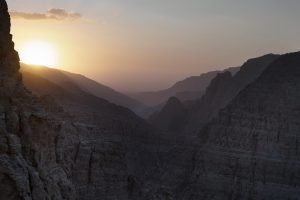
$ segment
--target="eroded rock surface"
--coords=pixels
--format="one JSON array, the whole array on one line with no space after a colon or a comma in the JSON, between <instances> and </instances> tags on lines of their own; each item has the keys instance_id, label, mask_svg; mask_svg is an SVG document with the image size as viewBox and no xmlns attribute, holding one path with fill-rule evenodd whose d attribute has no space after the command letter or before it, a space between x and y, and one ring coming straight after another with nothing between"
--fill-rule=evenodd
<instances>
[{"instance_id":1,"label":"eroded rock surface","mask_svg":"<svg viewBox=\"0 0 300 200\"><path fill-rule=\"evenodd\" d=\"M43 102L33 96L22 86L21 74L18 72L19 68L19 59L18 54L14 49L14 45L10 31L10 19L6 2L3 0L0 1L0 99L0 168L1 190L0 199L75 199L75 190L63 168L59 163L58 159L59 155L57 151L56 144L57 139L63 131L62 124L63 113L54 115L53 110L48 110L43 106Z\"/></svg>"},{"instance_id":2,"label":"eroded rock surface","mask_svg":"<svg viewBox=\"0 0 300 200\"><path fill-rule=\"evenodd\" d=\"M293 53L282 56L267 68L257 81L250 85L244 90L224 109L220 112L219 117L207 126L200 134L199 139L200 143L196 161L196 166L190 183L179 199L213 199L217 200L230 199L300 199L299 176L300 162L299 158L300 106L300 53Z\"/></svg>"},{"instance_id":3,"label":"eroded rock surface","mask_svg":"<svg viewBox=\"0 0 300 200\"><path fill-rule=\"evenodd\" d=\"M19 70L19 59L10 35L10 21L5 0L0 0L0 190L0 199L11 200L61 200L65 199L96 200L182 200L213 199L217 200L230 199L299 199L300 193L299 184L299 167L300 95L300 53L284 55L277 60L251 85L234 91L237 96L233 101L225 99L229 105L219 113L219 117L202 130L196 144L163 136L148 126L146 122L127 109L117 106L83 91L71 84L65 86L69 92L51 84L49 89L57 92L54 96L38 98L24 88ZM219 75L221 80L231 80L232 76L226 73ZM217 78L211 87L222 85Z\"/></svg>"},{"instance_id":4,"label":"eroded rock surface","mask_svg":"<svg viewBox=\"0 0 300 200\"><path fill-rule=\"evenodd\" d=\"M279 57L279 55L269 54L264 56L256 58L251 59L246 62L241 66L240 71L233 75L228 72L223 72L218 74L211 82L202 98L192 104L189 109L189 113L187 119L187 125L184 132L185 135L189 135L189 137L195 136L203 127L215 117L216 117L220 109L221 109L228 105L237 95L251 83L256 80L269 65Z\"/></svg>"},{"instance_id":5,"label":"eroded rock surface","mask_svg":"<svg viewBox=\"0 0 300 200\"><path fill-rule=\"evenodd\" d=\"M123 141L127 134L136 135L145 131L142 124L142 120L137 117L127 109L113 105L106 101L92 98L80 97L78 104L96 104L101 103L101 109L98 115L94 112L99 126L93 127L88 119L76 121L74 117L83 118L80 114L82 107L78 107L72 114L64 112L60 104L48 97L40 98L35 97L32 93L25 89L22 83L22 77L19 71L19 59L18 54L14 49L14 45L10 31L10 21L6 1L0 0L0 7L0 137L0 199L8 200L13 199L37 200L88 199L128 199L128 188L127 149L127 143ZM68 104L67 108L74 108L75 104ZM82 94L72 94L77 96Z\"/></svg>"}]
</instances>

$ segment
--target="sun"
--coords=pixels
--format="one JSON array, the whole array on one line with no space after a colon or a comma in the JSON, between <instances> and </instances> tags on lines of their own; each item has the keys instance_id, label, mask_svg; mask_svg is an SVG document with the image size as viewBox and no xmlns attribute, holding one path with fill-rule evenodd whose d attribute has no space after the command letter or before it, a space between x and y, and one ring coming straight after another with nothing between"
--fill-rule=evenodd
<instances>
[{"instance_id":1,"label":"sun","mask_svg":"<svg viewBox=\"0 0 300 200\"><path fill-rule=\"evenodd\" d=\"M41 65L50 67L54 67L57 66L57 61L58 59L57 52L54 46L50 43L43 41L31 41L27 43L19 50L20 58L21 62L22 62L26 64Z\"/></svg>"}]
</instances>

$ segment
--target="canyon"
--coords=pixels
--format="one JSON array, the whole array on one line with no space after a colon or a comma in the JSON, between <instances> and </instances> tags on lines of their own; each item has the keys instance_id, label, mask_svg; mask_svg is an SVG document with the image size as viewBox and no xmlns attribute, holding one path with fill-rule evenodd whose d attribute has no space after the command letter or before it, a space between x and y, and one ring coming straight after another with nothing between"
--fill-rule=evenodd
<instances>
[{"instance_id":1,"label":"canyon","mask_svg":"<svg viewBox=\"0 0 300 200\"><path fill-rule=\"evenodd\" d=\"M223 71L214 73L198 91L204 90L199 99L186 101L177 97L171 97L159 112L154 114L147 122L124 105L118 105L116 99L105 99L96 90L92 91L77 83L81 76L61 74L67 82L47 78L41 74L20 70L20 60L12 39L10 18L6 1L0 0L0 192L1 200L165 200L176 200L271 199L281 200L300 199L299 175L300 87L300 52L281 55L271 54L249 60L234 73ZM109 93L124 99L123 104L143 106L136 101L106 88ZM104 88L93 82L94 87Z\"/></svg>"}]
</instances>

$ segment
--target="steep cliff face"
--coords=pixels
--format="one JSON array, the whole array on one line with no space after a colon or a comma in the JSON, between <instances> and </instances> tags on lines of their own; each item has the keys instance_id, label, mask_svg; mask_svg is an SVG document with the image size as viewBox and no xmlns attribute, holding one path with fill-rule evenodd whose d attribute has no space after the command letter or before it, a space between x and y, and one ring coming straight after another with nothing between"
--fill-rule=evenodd
<instances>
[{"instance_id":1,"label":"steep cliff face","mask_svg":"<svg viewBox=\"0 0 300 200\"><path fill-rule=\"evenodd\" d=\"M60 87L44 80L42 84L57 95L55 101L48 97L38 98L24 88L19 70L19 59L10 35L10 21L5 0L0 0L0 192L0 199L11 200L61 200L65 199L96 200L153 200L176 199L184 200L213 199L217 200L230 199L299 199L300 169L299 151L300 111L300 53L284 55L277 60L251 85L245 86L254 80L268 65L274 61L272 56L248 79L240 74L237 79L226 73L220 74L213 82L209 88L204 102L219 105L234 100L220 112L219 116L200 132L197 147L189 141L163 136L149 127L146 122L127 109L117 106L83 91L75 85L71 84ZM184 109L178 100L170 99L170 109L173 115L173 107L180 108L178 113L184 113ZM233 92L229 91L229 98L218 95L225 90L230 90L231 86L237 84ZM220 98L220 102L211 100Z\"/></svg>"},{"instance_id":2,"label":"steep cliff face","mask_svg":"<svg viewBox=\"0 0 300 200\"><path fill-rule=\"evenodd\" d=\"M38 200L87 199L104 200L120 199L124 200L129 199L131 193L129 188L138 173L134 169L138 159L142 163L144 157L137 158L134 153L138 151L142 155L141 146L147 145L147 138L150 134L150 130L145 122L127 109L112 104L105 100L98 98L76 89L73 85L68 85L71 94L63 94L63 90L55 86L49 89L57 91L61 96L61 102L54 102L50 97L38 98L24 88L19 70L19 58L14 46L10 32L10 21L6 1L0 0L0 7L0 145L0 199L11 200ZM60 105L64 106L69 113L64 112ZM79 101L71 101L72 96Z\"/></svg>"},{"instance_id":3,"label":"steep cliff face","mask_svg":"<svg viewBox=\"0 0 300 200\"><path fill-rule=\"evenodd\" d=\"M189 110L189 115L187 120L188 124L186 128L185 133L192 136L198 133L204 125L208 123L213 118L218 114L219 110L225 107L242 90L249 84L258 78L265 69L275 60L280 56L277 55L269 54L264 56L256 58L251 59L244 63L241 67L239 71L234 75L228 72L219 73L211 82L202 98L194 103Z\"/></svg>"},{"instance_id":4,"label":"steep cliff face","mask_svg":"<svg viewBox=\"0 0 300 200\"><path fill-rule=\"evenodd\" d=\"M64 199L75 199L75 191L64 170L59 164L59 151L57 153L56 142L63 131L62 122L63 113L54 116L53 111L58 110L55 106L51 108L43 106L44 102L34 97L23 87L19 71L19 59L18 54L14 49L14 45L10 31L10 19L6 2L3 0L0 1L0 99L0 170L1 188L0 199Z\"/></svg>"},{"instance_id":5,"label":"steep cliff face","mask_svg":"<svg viewBox=\"0 0 300 200\"><path fill-rule=\"evenodd\" d=\"M0 1L0 21L1 19L0 28L0 53L1 75L1 84L3 85L2 90L1 92L4 92L4 86L8 89L10 90L6 94L11 95L12 90L14 90L20 82L20 74L18 73L19 67L19 58L18 54L14 49L14 44L12 40L12 36L10 33L10 17L7 10L8 10L7 5L5 1ZM1 93L4 97L6 93Z\"/></svg>"},{"instance_id":6,"label":"steep cliff face","mask_svg":"<svg viewBox=\"0 0 300 200\"><path fill-rule=\"evenodd\" d=\"M179 199L256 199L300 199L299 179L299 172L300 166L299 161L300 101L300 53L293 53L282 56L267 68L265 72L253 83L244 90L224 109L220 113L217 119L208 125L200 134L199 139L200 143L194 170L193 175L188 186Z\"/></svg>"}]
</instances>

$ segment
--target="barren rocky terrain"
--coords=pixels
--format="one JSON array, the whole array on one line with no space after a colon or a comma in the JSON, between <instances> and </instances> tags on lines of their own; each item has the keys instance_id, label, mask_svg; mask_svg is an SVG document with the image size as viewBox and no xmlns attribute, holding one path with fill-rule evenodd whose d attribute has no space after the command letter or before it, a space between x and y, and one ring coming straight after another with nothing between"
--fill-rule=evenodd
<instances>
[{"instance_id":1,"label":"barren rocky terrain","mask_svg":"<svg viewBox=\"0 0 300 200\"><path fill-rule=\"evenodd\" d=\"M23 83L18 54L15 50L10 31L11 27L7 5L4 0L0 0L0 200L150 200L194 200L253 199L258 200L274 199L279 200L300 199L299 175L300 87L300 53L292 53L284 55L269 55L247 62L236 75L232 76L229 72L221 73L214 78L201 99L188 106L173 97L152 122L153 127L127 108L112 103L79 87L71 82L62 86L32 74L29 85L35 89L34 93L25 87ZM190 132L181 131L185 136L174 134L179 128L183 130L182 117L196 127ZM190 108L197 114L191 118L187 117Z\"/></svg>"}]
</instances>

